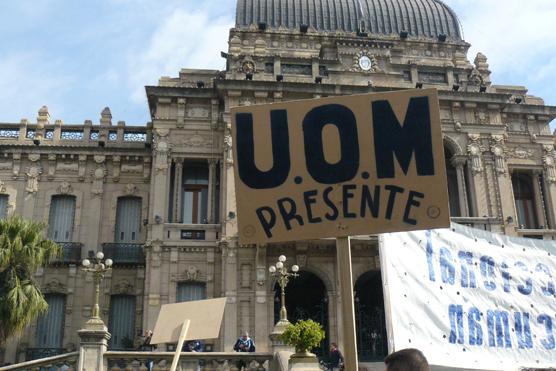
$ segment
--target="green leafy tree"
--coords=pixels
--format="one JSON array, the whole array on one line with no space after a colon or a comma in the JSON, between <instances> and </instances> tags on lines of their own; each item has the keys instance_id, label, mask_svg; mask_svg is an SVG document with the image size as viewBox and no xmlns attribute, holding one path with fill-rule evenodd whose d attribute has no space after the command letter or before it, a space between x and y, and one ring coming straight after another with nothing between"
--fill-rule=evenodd
<instances>
[{"instance_id":1,"label":"green leafy tree","mask_svg":"<svg viewBox=\"0 0 556 371\"><path fill-rule=\"evenodd\" d=\"M310 319L308 320L301 320L293 324L289 324L281 335L281 339L284 343L295 347L296 352L300 353L307 352L319 345L325 337L325 332L320 324Z\"/></svg>"},{"instance_id":2,"label":"green leafy tree","mask_svg":"<svg viewBox=\"0 0 556 371\"><path fill-rule=\"evenodd\" d=\"M6 341L8 337L21 333L26 326L39 315L47 310L48 306L40 290L39 286L33 277L37 269L46 265L61 254L61 249L59 245L45 237L44 231L47 225L25 220L18 216L0 220L0 344Z\"/></svg>"}]
</instances>

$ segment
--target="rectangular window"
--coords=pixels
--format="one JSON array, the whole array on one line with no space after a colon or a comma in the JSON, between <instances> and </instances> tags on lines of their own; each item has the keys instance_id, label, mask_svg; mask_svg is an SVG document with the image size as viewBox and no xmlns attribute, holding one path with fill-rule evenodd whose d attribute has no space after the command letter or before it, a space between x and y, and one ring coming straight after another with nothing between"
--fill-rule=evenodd
<instances>
[{"instance_id":1,"label":"rectangular window","mask_svg":"<svg viewBox=\"0 0 556 371\"><path fill-rule=\"evenodd\" d=\"M201 282L182 282L178 283L176 295L176 302L184 302L191 301L202 300L206 299L206 284Z\"/></svg>"},{"instance_id":2,"label":"rectangular window","mask_svg":"<svg viewBox=\"0 0 556 371\"><path fill-rule=\"evenodd\" d=\"M65 314L65 308L66 296L62 294L45 294L45 299L48 304L48 309L46 313L38 318L37 327L37 331L36 348L62 348L63 342L63 337Z\"/></svg>"},{"instance_id":3,"label":"rectangular window","mask_svg":"<svg viewBox=\"0 0 556 371\"><path fill-rule=\"evenodd\" d=\"M447 82L447 78L446 73L442 72L419 71L418 74L420 83L421 82L431 84L446 84Z\"/></svg>"},{"instance_id":4,"label":"rectangular window","mask_svg":"<svg viewBox=\"0 0 556 371\"><path fill-rule=\"evenodd\" d=\"M513 190L518 222L518 227L521 229L534 229L538 228L537 213L535 202L535 188L533 184L534 179L527 172L514 172L512 175L512 182Z\"/></svg>"},{"instance_id":5,"label":"rectangular window","mask_svg":"<svg viewBox=\"0 0 556 371\"><path fill-rule=\"evenodd\" d=\"M7 217L7 213L9 196L4 194L0 194L0 219L6 218Z\"/></svg>"},{"instance_id":6,"label":"rectangular window","mask_svg":"<svg viewBox=\"0 0 556 371\"><path fill-rule=\"evenodd\" d=\"M181 239L184 240L205 240L205 231L203 230L181 230Z\"/></svg>"},{"instance_id":7,"label":"rectangular window","mask_svg":"<svg viewBox=\"0 0 556 371\"><path fill-rule=\"evenodd\" d=\"M271 63L265 63L265 72L268 73L274 73L274 63L270 62Z\"/></svg>"},{"instance_id":8,"label":"rectangular window","mask_svg":"<svg viewBox=\"0 0 556 371\"><path fill-rule=\"evenodd\" d=\"M117 203L116 224L115 243L135 243L139 241L141 229L141 216L142 200L138 197L119 197Z\"/></svg>"},{"instance_id":9,"label":"rectangular window","mask_svg":"<svg viewBox=\"0 0 556 371\"><path fill-rule=\"evenodd\" d=\"M134 349L134 345L135 333L134 329L135 323L135 308L136 300L135 296L129 295L111 295L110 306L109 329L111 336L109 347L113 350L125 350Z\"/></svg>"},{"instance_id":10,"label":"rectangular window","mask_svg":"<svg viewBox=\"0 0 556 371\"><path fill-rule=\"evenodd\" d=\"M74 196L62 196L58 195L52 197L52 200L50 208L49 221L48 237L57 242L72 242L73 227L75 211L75 205L76 201Z\"/></svg>"},{"instance_id":11,"label":"rectangular window","mask_svg":"<svg viewBox=\"0 0 556 371\"><path fill-rule=\"evenodd\" d=\"M404 71L403 72L403 80L409 82L411 82L411 72L407 70L406 70Z\"/></svg>"},{"instance_id":12,"label":"rectangular window","mask_svg":"<svg viewBox=\"0 0 556 371\"><path fill-rule=\"evenodd\" d=\"M185 163L183 171L183 200L182 207L183 223L190 224L206 224L208 221L208 178L208 164Z\"/></svg>"},{"instance_id":13,"label":"rectangular window","mask_svg":"<svg viewBox=\"0 0 556 371\"><path fill-rule=\"evenodd\" d=\"M307 75L312 75L312 67L311 65L299 64L283 64L281 65L282 69L282 74L288 74Z\"/></svg>"}]
</instances>

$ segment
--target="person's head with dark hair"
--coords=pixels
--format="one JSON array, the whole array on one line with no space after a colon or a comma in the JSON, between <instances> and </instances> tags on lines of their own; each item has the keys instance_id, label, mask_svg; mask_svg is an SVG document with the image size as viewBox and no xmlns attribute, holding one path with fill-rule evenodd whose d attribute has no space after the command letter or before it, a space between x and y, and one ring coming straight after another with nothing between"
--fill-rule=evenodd
<instances>
[{"instance_id":1,"label":"person's head with dark hair","mask_svg":"<svg viewBox=\"0 0 556 371\"><path fill-rule=\"evenodd\" d=\"M384 360L386 367L386 371L430 371L429 365L425 357L422 352L416 349L408 348L393 353L387 356Z\"/></svg>"}]
</instances>

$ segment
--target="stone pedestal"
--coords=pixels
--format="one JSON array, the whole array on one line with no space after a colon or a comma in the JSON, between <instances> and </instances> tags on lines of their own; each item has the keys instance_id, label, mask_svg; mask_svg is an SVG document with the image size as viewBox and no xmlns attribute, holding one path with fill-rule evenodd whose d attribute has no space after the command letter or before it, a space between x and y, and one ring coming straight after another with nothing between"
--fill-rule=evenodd
<instances>
[{"instance_id":1,"label":"stone pedestal","mask_svg":"<svg viewBox=\"0 0 556 371\"><path fill-rule=\"evenodd\" d=\"M79 359L77 369L77 371L103 371L106 369L104 363L103 355L107 350L108 341L111 336L102 320L93 318L87 322L84 329L77 331L80 338Z\"/></svg>"},{"instance_id":2,"label":"stone pedestal","mask_svg":"<svg viewBox=\"0 0 556 371\"><path fill-rule=\"evenodd\" d=\"M295 353L290 357L288 370L291 371L295 370L298 371L320 371L320 369L317 357L311 353Z\"/></svg>"},{"instance_id":3,"label":"stone pedestal","mask_svg":"<svg viewBox=\"0 0 556 371\"><path fill-rule=\"evenodd\" d=\"M280 337L290 323L289 321L285 320L286 321L281 320L274 326L273 330L269 336L271 342L272 350L275 354L279 352L293 352L295 351L294 347L284 344Z\"/></svg>"}]
</instances>

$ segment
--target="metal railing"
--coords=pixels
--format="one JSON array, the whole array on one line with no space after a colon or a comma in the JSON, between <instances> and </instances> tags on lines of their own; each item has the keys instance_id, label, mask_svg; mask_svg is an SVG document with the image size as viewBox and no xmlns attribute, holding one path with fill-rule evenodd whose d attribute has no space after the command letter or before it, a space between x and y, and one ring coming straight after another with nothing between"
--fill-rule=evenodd
<instances>
[{"instance_id":1,"label":"metal railing","mask_svg":"<svg viewBox=\"0 0 556 371\"><path fill-rule=\"evenodd\" d=\"M56 242L62 249L62 256L53 261L55 263L80 264L81 260L81 256L83 244L78 242Z\"/></svg>"},{"instance_id":2,"label":"metal railing","mask_svg":"<svg viewBox=\"0 0 556 371\"><path fill-rule=\"evenodd\" d=\"M106 260L107 258L112 259L115 265L145 265L145 258L143 248L143 244L137 243L102 243L102 249Z\"/></svg>"}]
</instances>

